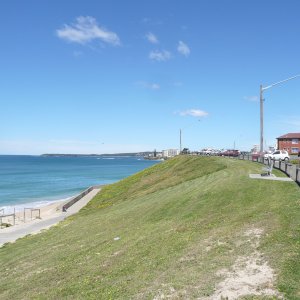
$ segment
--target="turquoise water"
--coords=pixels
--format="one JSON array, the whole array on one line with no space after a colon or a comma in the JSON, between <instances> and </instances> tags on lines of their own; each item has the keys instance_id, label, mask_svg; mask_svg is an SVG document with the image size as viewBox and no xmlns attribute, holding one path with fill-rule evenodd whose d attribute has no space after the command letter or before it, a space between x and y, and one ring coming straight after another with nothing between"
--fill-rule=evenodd
<instances>
[{"instance_id":1,"label":"turquoise water","mask_svg":"<svg viewBox=\"0 0 300 300\"><path fill-rule=\"evenodd\" d=\"M58 157L32 156L0 156L0 208L10 209L13 207L21 208L26 206L32 207L47 204L51 201L63 199L76 195L81 191L92 185L110 184L155 164L158 162L146 160L139 157Z\"/></svg>"}]
</instances>

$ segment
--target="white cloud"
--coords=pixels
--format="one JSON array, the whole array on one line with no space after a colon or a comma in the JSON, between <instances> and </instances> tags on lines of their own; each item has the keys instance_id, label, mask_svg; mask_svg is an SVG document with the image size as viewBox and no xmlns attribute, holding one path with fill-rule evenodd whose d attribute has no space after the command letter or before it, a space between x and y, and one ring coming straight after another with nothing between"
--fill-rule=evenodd
<instances>
[{"instance_id":1,"label":"white cloud","mask_svg":"<svg viewBox=\"0 0 300 300\"><path fill-rule=\"evenodd\" d=\"M76 19L76 23L69 25L65 24L61 29L56 30L56 33L59 38L72 42L81 44L85 44L90 42L94 40L101 40L101 41L115 46L120 44L120 40L117 34L102 27L99 27L95 18L89 16L83 17L85 16L81 16Z\"/></svg>"},{"instance_id":2,"label":"white cloud","mask_svg":"<svg viewBox=\"0 0 300 300\"><path fill-rule=\"evenodd\" d=\"M160 85L157 83L151 83L143 81L140 81L136 83L140 86L140 87L153 90L157 90L160 89Z\"/></svg>"},{"instance_id":3,"label":"white cloud","mask_svg":"<svg viewBox=\"0 0 300 300\"><path fill-rule=\"evenodd\" d=\"M146 34L146 37L149 42L153 44L158 44L159 42L157 38L153 33L150 32Z\"/></svg>"},{"instance_id":4,"label":"white cloud","mask_svg":"<svg viewBox=\"0 0 300 300\"><path fill-rule=\"evenodd\" d=\"M165 50L161 51L155 50L157 51L151 51L149 55L149 58L152 60L161 61L159 62L163 61L166 61L171 59L171 54L170 52Z\"/></svg>"},{"instance_id":5,"label":"white cloud","mask_svg":"<svg viewBox=\"0 0 300 300\"><path fill-rule=\"evenodd\" d=\"M181 41L180 40L177 48L177 51L181 54L187 57L188 56L190 55L190 47L189 49L188 45Z\"/></svg>"},{"instance_id":6,"label":"white cloud","mask_svg":"<svg viewBox=\"0 0 300 300\"><path fill-rule=\"evenodd\" d=\"M253 102L258 102L259 101L259 97L257 96L244 96L244 100L245 100Z\"/></svg>"},{"instance_id":7,"label":"white cloud","mask_svg":"<svg viewBox=\"0 0 300 300\"><path fill-rule=\"evenodd\" d=\"M197 117L199 118L208 116L208 113L202 110L196 109L190 109L188 110L179 112L179 115L184 116L190 116Z\"/></svg>"}]
</instances>

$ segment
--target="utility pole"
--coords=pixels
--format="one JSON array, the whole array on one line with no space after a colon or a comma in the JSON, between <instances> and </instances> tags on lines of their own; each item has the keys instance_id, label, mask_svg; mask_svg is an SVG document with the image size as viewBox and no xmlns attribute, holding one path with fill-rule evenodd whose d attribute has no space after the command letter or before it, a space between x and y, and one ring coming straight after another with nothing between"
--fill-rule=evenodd
<instances>
[{"instance_id":1,"label":"utility pole","mask_svg":"<svg viewBox=\"0 0 300 300\"><path fill-rule=\"evenodd\" d=\"M260 85L260 155L263 155L263 137L264 130L263 126L264 124L263 115L263 101L264 103L263 94L263 87L264 86Z\"/></svg>"},{"instance_id":2,"label":"utility pole","mask_svg":"<svg viewBox=\"0 0 300 300\"><path fill-rule=\"evenodd\" d=\"M264 136L263 138L264 132L264 121L263 117L264 113L263 101L264 103L263 92L266 90L272 88L272 87L280 84L298 77L300 77L300 74L297 75L275 83L265 87L264 88L261 84L260 87L260 155L263 156L263 151L264 147L263 142L264 144Z\"/></svg>"},{"instance_id":3,"label":"utility pole","mask_svg":"<svg viewBox=\"0 0 300 300\"><path fill-rule=\"evenodd\" d=\"M180 128L180 155L182 151L182 132Z\"/></svg>"}]
</instances>

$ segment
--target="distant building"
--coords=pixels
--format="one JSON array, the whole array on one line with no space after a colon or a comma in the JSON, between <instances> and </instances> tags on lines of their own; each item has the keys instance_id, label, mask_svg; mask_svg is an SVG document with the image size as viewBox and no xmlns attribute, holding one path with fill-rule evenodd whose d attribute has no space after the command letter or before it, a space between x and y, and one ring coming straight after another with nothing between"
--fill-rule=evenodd
<instances>
[{"instance_id":1,"label":"distant building","mask_svg":"<svg viewBox=\"0 0 300 300\"><path fill-rule=\"evenodd\" d=\"M179 155L180 151L177 149L168 149L166 150L162 150L162 156L165 157L173 157L177 155Z\"/></svg>"},{"instance_id":2,"label":"distant building","mask_svg":"<svg viewBox=\"0 0 300 300\"><path fill-rule=\"evenodd\" d=\"M284 150L288 151L289 154L298 154L300 150L300 133L288 133L277 138L277 146L278 150Z\"/></svg>"}]
</instances>

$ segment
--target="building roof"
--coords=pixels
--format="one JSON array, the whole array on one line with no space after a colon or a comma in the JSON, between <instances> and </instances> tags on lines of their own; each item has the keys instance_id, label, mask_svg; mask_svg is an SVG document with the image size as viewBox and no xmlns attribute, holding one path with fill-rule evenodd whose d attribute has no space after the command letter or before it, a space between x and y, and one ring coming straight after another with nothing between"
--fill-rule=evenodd
<instances>
[{"instance_id":1,"label":"building roof","mask_svg":"<svg viewBox=\"0 0 300 300\"><path fill-rule=\"evenodd\" d=\"M286 138L290 139L295 138L299 138L300 140L300 133L288 133L286 134L281 136L276 139L286 139Z\"/></svg>"}]
</instances>

